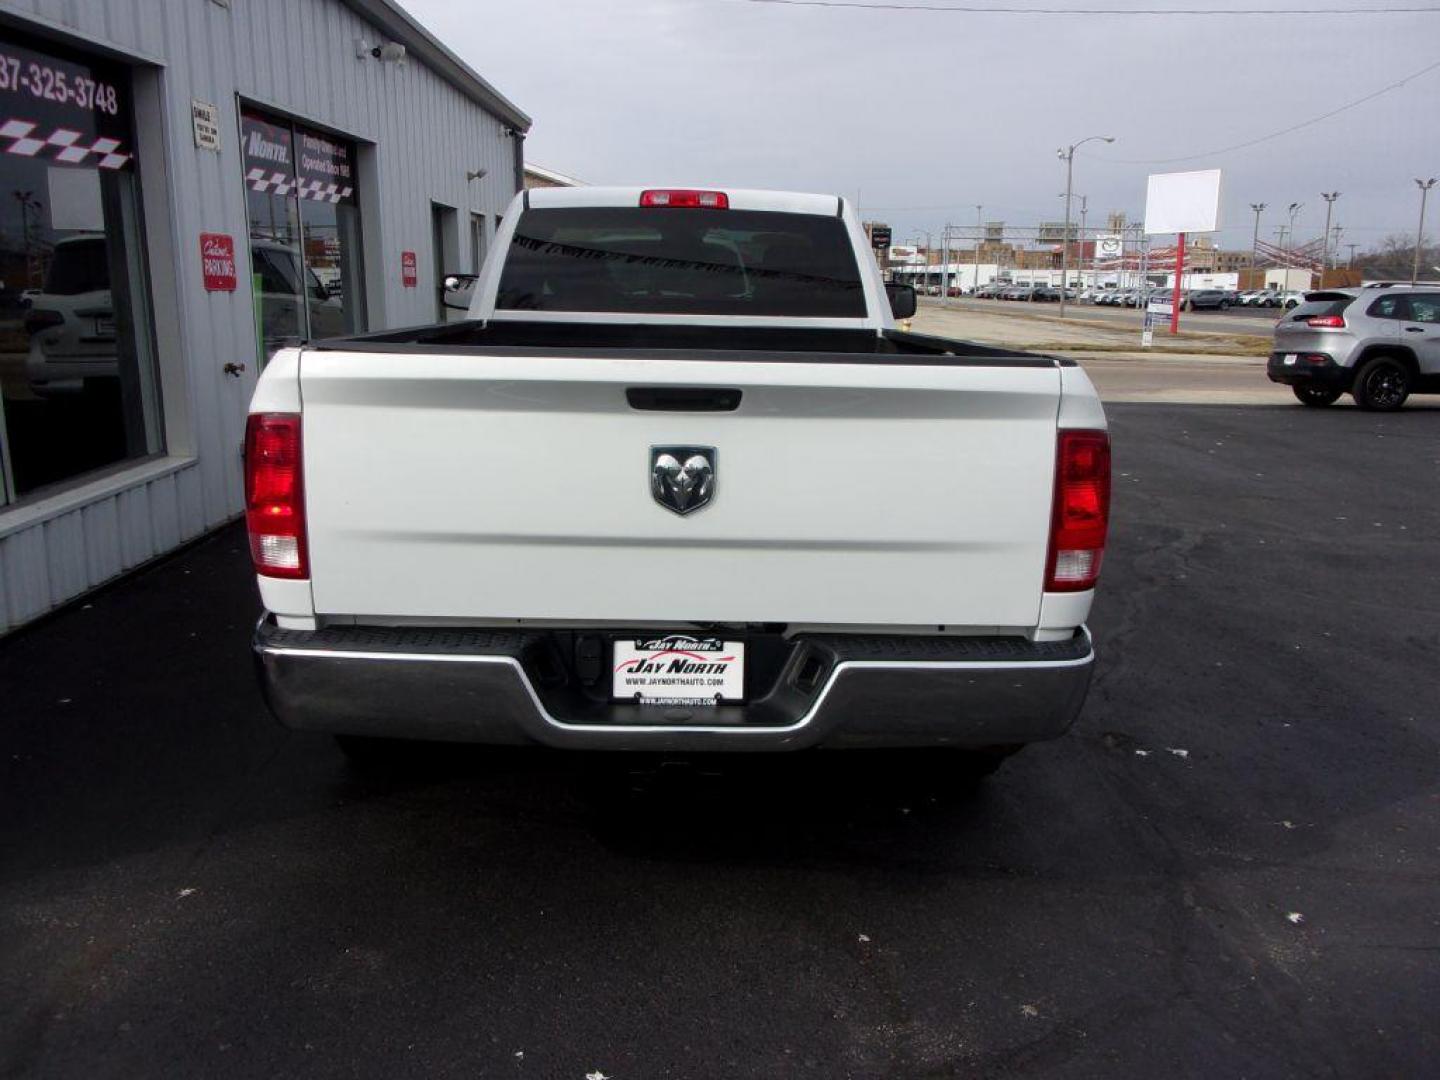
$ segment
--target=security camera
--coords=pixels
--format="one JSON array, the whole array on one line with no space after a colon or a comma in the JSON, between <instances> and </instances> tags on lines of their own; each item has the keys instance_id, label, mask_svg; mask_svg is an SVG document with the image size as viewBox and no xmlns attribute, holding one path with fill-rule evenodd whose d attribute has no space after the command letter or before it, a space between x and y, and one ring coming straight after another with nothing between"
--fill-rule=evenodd
<instances>
[{"instance_id":1,"label":"security camera","mask_svg":"<svg viewBox=\"0 0 1440 1080\"><path fill-rule=\"evenodd\" d=\"M406 54L406 47L401 44L392 42L372 49L372 55L383 62L400 64L404 61Z\"/></svg>"}]
</instances>

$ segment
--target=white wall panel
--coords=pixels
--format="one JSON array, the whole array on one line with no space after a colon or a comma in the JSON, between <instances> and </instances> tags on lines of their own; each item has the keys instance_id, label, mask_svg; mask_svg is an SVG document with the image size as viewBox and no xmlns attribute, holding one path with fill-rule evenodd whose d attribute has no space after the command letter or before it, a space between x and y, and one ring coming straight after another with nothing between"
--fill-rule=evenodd
<instances>
[{"instance_id":1,"label":"white wall panel","mask_svg":"<svg viewBox=\"0 0 1440 1080\"><path fill-rule=\"evenodd\" d=\"M88 576L91 584L102 582L121 572L123 568L119 532L118 506L113 498L97 502L84 508L86 555Z\"/></svg>"},{"instance_id":2,"label":"white wall panel","mask_svg":"<svg viewBox=\"0 0 1440 1080\"><path fill-rule=\"evenodd\" d=\"M373 329L432 321L435 302L430 213L432 200L457 209L462 237L460 269L468 268L468 215L484 213L491 227L515 191L514 141L503 133L507 125L411 53L403 67L354 56L356 38L379 44L391 39L357 13L374 0L232 0L228 9L210 0L0 0L4 14L32 19L31 33L63 35L159 63L159 94L136 96L143 146L163 148L163 165L151 156L140 163L150 244L150 255L157 313L173 314L174 334L161 334L166 415L182 426L170 443L196 459L193 466L77 508L0 539L0 633L238 514L241 500L240 447L246 408L259 368L254 339L253 300L244 263L246 223L237 98L333 131L361 143L360 174L369 318ZM232 294L203 291L197 238L201 232L229 232L241 258L240 288ZM218 105L223 146L219 155L194 147L190 113L192 97ZM417 253L419 286L403 288L399 258L406 249ZM240 380L222 374L227 361L246 365ZM467 183L468 170L486 169L485 178Z\"/></svg>"},{"instance_id":3,"label":"white wall panel","mask_svg":"<svg viewBox=\"0 0 1440 1080\"><path fill-rule=\"evenodd\" d=\"M137 566L155 554L149 512L147 489L143 486L120 492L117 498L118 537L123 567L127 569Z\"/></svg>"},{"instance_id":4,"label":"white wall panel","mask_svg":"<svg viewBox=\"0 0 1440 1080\"><path fill-rule=\"evenodd\" d=\"M78 509L47 521L42 528L43 536L47 557L48 580L47 584L48 592L47 601L77 595L90 586L86 555L83 514Z\"/></svg>"},{"instance_id":5,"label":"white wall panel","mask_svg":"<svg viewBox=\"0 0 1440 1080\"><path fill-rule=\"evenodd\" d=\"M148 499L152 544L156 554L178 547L181 539L177 485L174 474L157 479L148 486Z\"/></svg>"},{"instance_id":6,"label":"white wall panel","mask_svg":"<svg viewBox=\"0 0 1440 1080\"><path fill-rule=\"evenodd\" d=\"M43 529L36 528L13 534L0 542L0 576L4 577L7 606L7 620L13 627L46 612L51 606L48 578L48 562Z\"/></svg>"}]
</instances>

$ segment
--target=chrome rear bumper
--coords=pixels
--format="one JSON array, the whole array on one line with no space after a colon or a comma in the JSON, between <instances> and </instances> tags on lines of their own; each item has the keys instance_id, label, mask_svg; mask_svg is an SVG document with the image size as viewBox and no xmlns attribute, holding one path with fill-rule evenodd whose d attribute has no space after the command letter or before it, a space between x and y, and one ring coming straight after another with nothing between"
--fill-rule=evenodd
<instances>
[{"instance_id":1,"label":"chrome rear bumper","mask_svg":"<svg viewBox=\"0 0 1440 1080\"><path fill-rule=\"evenodd\" d=\"M672 708L581 700L567 684L568 673L547 657L548 635L502 631L337 627L314 632L280 630L268 616L256 628L253 646L260 682L271 711L288 727L342 734L497 744L537 743L571 749L694 750L779 750L818 746L990 746L1054 738L1066 732L1083 705L1095 663L1091 638L1082 628L1070 641L1038 644L1011 638L897 637L828 635L797 639L789 660L764 698L745 705Z\"/></svg>"}]
</instances>

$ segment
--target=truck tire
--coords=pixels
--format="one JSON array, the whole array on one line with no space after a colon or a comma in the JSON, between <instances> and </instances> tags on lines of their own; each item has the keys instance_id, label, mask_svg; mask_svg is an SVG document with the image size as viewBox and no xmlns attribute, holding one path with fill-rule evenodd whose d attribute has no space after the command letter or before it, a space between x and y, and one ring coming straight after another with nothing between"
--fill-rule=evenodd
<instances>
[{"instance_id":1,"label":"truck tire","mask_svg":"<svg viewBox=\"0 0 1440 1080\"><path fill-rule=\"evenodd\" d=\"M1293 385L1292 390L1295 397L1304 405L1314 407L1322 407L1331 405L1342 396L1342 391L1337 389L1317 386Z\"/></svg>"},{"instance_id":2,"label":"truck tire","mask_svg":"<svg viewBox=\"0 0 1440 1080\"><path fill-rule=\"evenodd\" d=\"M1410 371L1403 362L1394 356L1383 355L1374 357L1363 363L1355 375L1352 392L1357 407L1367 411L1395 411L1402 407L1410 392L1412 381Z\"/></svg>"}]
</instances>

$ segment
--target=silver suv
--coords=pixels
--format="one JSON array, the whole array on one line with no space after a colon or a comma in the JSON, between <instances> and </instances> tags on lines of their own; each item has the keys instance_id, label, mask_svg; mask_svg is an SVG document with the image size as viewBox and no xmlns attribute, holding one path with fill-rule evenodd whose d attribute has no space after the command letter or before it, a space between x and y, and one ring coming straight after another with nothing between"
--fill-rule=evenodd
<instances>
[{"instance_id":1,"label":"silver suv","mask_svg":"<svg viewBox=\"0 0 1440 1080\"><path fill-rule=\"evenodd\" d=\"M1277 322L1267 371L1271 381L1290 385L1298 400L1308 406L1329 406L1348 391L1361 409L1383 411L1398 410L1411 393L1440 393L1440 285L1378 284L1364 287L1307 292L1304 301Z\"/></svg>"}]
</instances>

